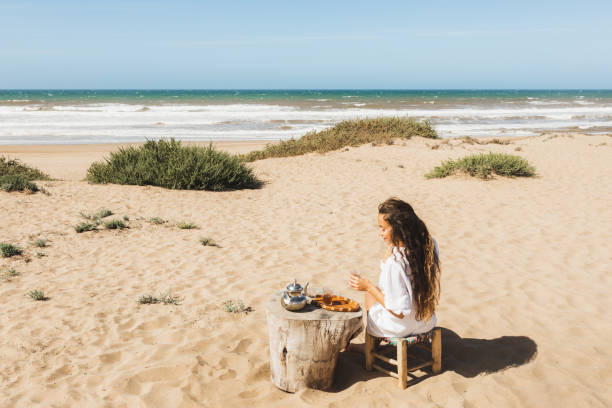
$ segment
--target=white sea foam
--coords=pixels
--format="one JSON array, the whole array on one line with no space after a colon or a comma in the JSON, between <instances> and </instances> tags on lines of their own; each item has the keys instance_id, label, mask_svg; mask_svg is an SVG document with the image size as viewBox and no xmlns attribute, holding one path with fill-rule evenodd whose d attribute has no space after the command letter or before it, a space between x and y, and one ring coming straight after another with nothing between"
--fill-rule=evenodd
<instances>
[{"instance_id":1,"label":"white sea foam","mask_svg":"<svg viewBox=\"0 0 612 408\"><path fill-rule=\"evenodd\" d=\"M311 108L261 104L194 105L174 104L134 104L106 103L70 105L0 105L0 144L75 143L96 143L122 141L139 141L164 137L173 137L186 140L276 140L298 137L311 130L321 130L345 119L368 118L387 116L407 116L430 120L442 137L473 136L521 136L539 133L544 130L573 128L612 127L612 104L594 103L587 100L577 100L566 105L556 104L530 104L537 99L511 105L506 104L461 106L437 109L433 106L407 109L383 109L363 108L364 104L351 102L344 108L317 105Z\"/></svg>"}]
</instances>

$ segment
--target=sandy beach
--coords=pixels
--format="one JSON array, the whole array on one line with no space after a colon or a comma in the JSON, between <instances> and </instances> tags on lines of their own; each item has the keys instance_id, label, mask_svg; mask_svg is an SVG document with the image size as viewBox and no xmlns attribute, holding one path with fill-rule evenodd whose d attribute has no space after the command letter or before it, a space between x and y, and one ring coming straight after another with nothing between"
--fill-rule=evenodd
<instances>
[{"instance_id":1,"label":"sandy beach","mask_svg":"<svg viewBox=\"0 0 612 408\"><path fill-rule=\"evenodd\" d=\"M0 146L0 154L39 168L58 180L39 182L51 195L0 192L0 240L24 247L23 256L0 258L0 268L14 268L19 275L0 281L0 407L294 407L299 406L420 407L612 407L612 320L609 315L612 305L612 136L565 133L511 140L508 145L483 145L418 138L382 146L367 145L329 153L256 161L251 166L266 183L262 189L225 192L176 191L155 187L89 184L83 180L88 166L119 146L113 145ZM442 264L442 294L437 314L443 333L443 372L399 391L395 379L365 370L362 354L341 352L331 391L305 390L288 395L270 382L265 304L269 295L294 280L330 286L362 301L362 294L348 289L345 274L356 267L375 282L383 246L376 225L376 206L391 195L410 201L439 244ZM537 168L537 178L481 180L461 175L428 181L422 176L445 159L489 151L521 155ZM91 213L101 208L111 209L118 217L129 216L129 230L76 233L73 226L82 221L80 213ZM181 299L180 305L139 305L139 296L170 292ZM222 306L227 299L240 299L254 310L247 314L228 314ZM242 153L263 146L263 142L217 144L218 148ZM27 297L28 290L41 288L50 299L40 303ZM200 228L184 231L173 225L180 221L194 222ZM203 247L200 237L213 238L220 247ZM151 216L169 220L161 226L148 223ZM48 240L45 249L31 245L37 239Z\"/></svg>"}]
</instances>

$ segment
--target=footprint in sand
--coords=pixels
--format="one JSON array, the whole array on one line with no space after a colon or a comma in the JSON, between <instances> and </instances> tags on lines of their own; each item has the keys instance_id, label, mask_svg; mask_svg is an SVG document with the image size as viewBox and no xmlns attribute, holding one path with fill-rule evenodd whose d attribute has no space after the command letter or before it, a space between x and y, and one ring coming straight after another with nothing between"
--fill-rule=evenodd
<instances>
[{"instance_id":1,"label":"footprint in sand","mask_svg":"<svg viewBox=\"0 0 612 408\"><path fill-rule=\"evenodd\" d=\"M259 395L259 391L257 390L246 390L248 391L244 391L238 394L239 397L243 399L247 399L254 398Z\"/></svg>"},{"instance_id":2,"label":"footprint in sand","mask_svg":"<svg viewBox=\"0 0 612 408\"><path fill-rule=\"evenodd\" d=\"M220 381L221 380L225 380L232 379L236 377L236 371L232 369L228 369L227 372L226 372L219 376Z\"/></svg>"},{"instance_id":3,"label":"footprint in sand","mask_svg":"<svg viewBox=\"0 0 612 408\"><path fill-rule=\"evenodd\" d=\"M67 365L63 365L63 366L52 372L52 374L47 377L47 383L51 383L54 382L60 378L71 374L71 371L69 366Z\"/></svg>"},{"instance_id":4,"label":"footprint in sand","mask_svg":"<svg viewBox=\"0 0 612 408\"><path fill-rule=\"evenodd\" d=\"M99 356L99 360L104 364L110 364L115 363L121 359L121 352L117 351L119 352L106 353Z\"/></svg>"},{"instance_id":5,"label":"footprint in sand","mask_svg":"<svg viewBox=\"0 0 612 408\"><path fill-rule=\"evenodd\" d=\"M247 352L249 347L252 343L253 341L250 339L241 339L231 351L238 354Z\"/></svg>"}]
</instances>

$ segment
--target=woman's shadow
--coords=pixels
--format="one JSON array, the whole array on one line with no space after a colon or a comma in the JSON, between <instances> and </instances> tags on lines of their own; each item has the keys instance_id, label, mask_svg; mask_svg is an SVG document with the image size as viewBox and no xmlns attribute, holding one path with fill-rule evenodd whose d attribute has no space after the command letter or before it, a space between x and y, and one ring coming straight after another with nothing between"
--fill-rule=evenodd
<instances>
[{"instance_id":1,"label":"woman's shadow","mask_svg":"<svg viewBox=\"0 0 612 408\"><path fill-rule=\"evenodd\" d=\"M441 328L442 336L442 374L447 371L452 371L466 378L472 378L480 374L488 374L523 365L534 359L537 354L537 344L527 336L505 336L493 339L462 338L450 329ZM363 354L345 351L341 353L336 370L334 387L332 391L340 391L359 381L364 381L384 375L377 371L367 372L365 368ZM426 374L410 381L407 385L413 385L431 376L431 370L427 370Z\"/></svg>"}]
</instances>

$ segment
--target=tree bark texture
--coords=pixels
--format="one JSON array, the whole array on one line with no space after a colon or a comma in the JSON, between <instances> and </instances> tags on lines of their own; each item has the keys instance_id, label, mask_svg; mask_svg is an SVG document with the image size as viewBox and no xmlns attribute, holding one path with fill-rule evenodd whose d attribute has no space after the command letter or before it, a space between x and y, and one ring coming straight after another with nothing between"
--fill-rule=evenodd
<instances>
[{"instance_id":1,"label":"tree bark texture","mask_svg":"<svg viewBox=\"0 0 612 408\"><path fill-rule=\"evenodd\" d=\"M266 313L269 331L270 343L270 361L271 379L277 387L288 392L294 392L304 387L325 390L332 386L335 369L339 352L347 346L351 339L360 333L363 328L362 317L362 312L331 312L310 305L301 311L291 312L284 309L280 303L280 292L270 297Z\"/></svg>"}]
</instances>

